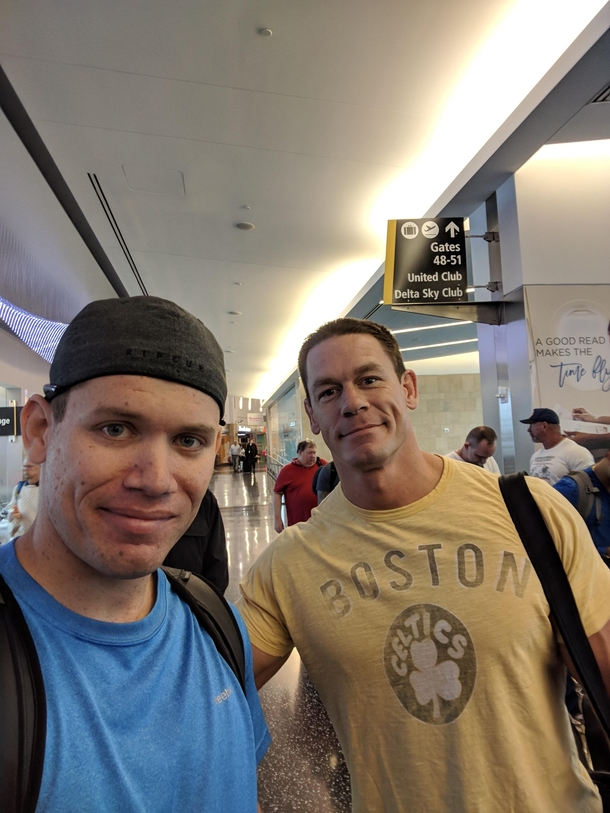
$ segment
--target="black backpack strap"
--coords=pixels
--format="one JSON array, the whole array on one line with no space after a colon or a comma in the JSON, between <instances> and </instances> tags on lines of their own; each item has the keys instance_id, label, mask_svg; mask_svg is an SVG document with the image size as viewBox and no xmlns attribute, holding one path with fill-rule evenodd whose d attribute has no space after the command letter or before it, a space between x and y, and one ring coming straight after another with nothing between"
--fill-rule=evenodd
<instances>
[{"instance_id":1,"label":"black backpack strap","mask_svg":"<svg viewBox=\"0 0 610 813\"><path fill-rule=\"evenodd\" d=\"M538 576L551 609L552 614L584 688L598 717L606 732L610 737L610 701L596 660L583 627L571 587L561 559L541 512L526 483L523 472L499 477L499 486L512 519L519 534L527 554Z\"/></svg>"},{"instance_id":2,"label":"black backpack strap","mask_svg":"<svg viewBox=\"0 0 610 813\"><path fill-rule=\"evenodd\" d=\"M245 664L244 645L240 630L232 610L224 598L211 583L201 577L177 568L162 567L172 588L191 609L199 622L212 639L219 653L224 659L236 676L245 694Z\"/></svg>"},{"instance_id":3,"label":"black backpack strap","mask_svg":"<svg viewBox=\"0 0 610 813\"><path fill-rule=\"evenodd\" d=\"M0 575L0 790L1 808L6 813L35 813L42 777L46 737L46 696L42 674L34 642L20 607L4 579Z\"/></svg>"}]
</instances>

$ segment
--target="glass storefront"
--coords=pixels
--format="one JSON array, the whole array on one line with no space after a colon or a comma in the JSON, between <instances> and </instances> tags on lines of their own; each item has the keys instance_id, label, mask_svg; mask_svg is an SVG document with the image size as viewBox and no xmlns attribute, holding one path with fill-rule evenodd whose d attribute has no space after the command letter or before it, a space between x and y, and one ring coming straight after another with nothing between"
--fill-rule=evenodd
<instances>
[{"instance_id":1,"label":"glass storefront","mask_svg":"<svg viewBox=\"0 0 610 813\"><path fill-rule=\"evenodd\" d=\"M296 397L296 387L293 385L280 399L269 408L268 418L269 422L268 431L270 454L283 465L289 463L296 455L296 448L299 440L296 411L297 402Z\"/></svg>"}]
</instances>

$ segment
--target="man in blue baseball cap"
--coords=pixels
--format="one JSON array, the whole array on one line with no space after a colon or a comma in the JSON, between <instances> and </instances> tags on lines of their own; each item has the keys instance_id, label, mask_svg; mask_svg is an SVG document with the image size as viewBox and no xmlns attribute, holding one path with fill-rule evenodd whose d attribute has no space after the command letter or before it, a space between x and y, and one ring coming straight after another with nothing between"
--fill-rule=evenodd
<instances>
[{"instance_id":1,"label":"man in blue baseball cap","mask_svg":"<svg viewBox=\"0 0 610 813\"><path fill-rule=\"evenodd\" d=\"M519 422L529 425L528 432L534 443L541 443L542 447L533 454L530 461L530 475L544 480L552 485L570 472L586 468L594 463L593 457L589 451L563 435L561 431L559 415L553 410L548 408L535 408L530 417Z\"/></svg>"}]
</instances>

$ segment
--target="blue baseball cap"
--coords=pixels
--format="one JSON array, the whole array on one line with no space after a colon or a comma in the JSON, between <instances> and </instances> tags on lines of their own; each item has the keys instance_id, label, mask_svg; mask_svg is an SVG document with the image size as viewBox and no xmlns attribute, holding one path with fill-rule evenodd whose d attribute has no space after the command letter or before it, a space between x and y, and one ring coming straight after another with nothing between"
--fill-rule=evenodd
<instances>
[{"instance_id":1,"label":"blue baseball cap","mask_svg":"<svg viewBox=\"0 0 610 813\"><path fill-rule=\"evenodd\" d=\"M529 418L519 421L524 424L531 424L539 422L546 422L550 424L560 424L560 420L558 415L555 411L548 408L535 408L532 414Z\"/></svg>"}]
</instances>

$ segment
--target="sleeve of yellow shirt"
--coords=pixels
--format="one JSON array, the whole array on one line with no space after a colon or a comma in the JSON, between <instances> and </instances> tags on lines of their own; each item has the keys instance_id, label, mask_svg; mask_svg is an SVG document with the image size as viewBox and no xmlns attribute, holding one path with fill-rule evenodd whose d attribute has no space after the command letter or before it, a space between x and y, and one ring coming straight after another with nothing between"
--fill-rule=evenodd
<instances>
[{"instance_id":1,"label":"sleeve of yellow shirt","mask_svg":"<svg viewBox=\"0 0 610 813\"><path fill-rule=\"evenodd\" d=\"M247 626L252 644L267 654L282 657L290 653L293 644L277 599L274 587L273 562L276 548L280 542L279 538L265 550L250 569L240 585L241 595L236 604Z\"/></svg>"}]
</instances>

